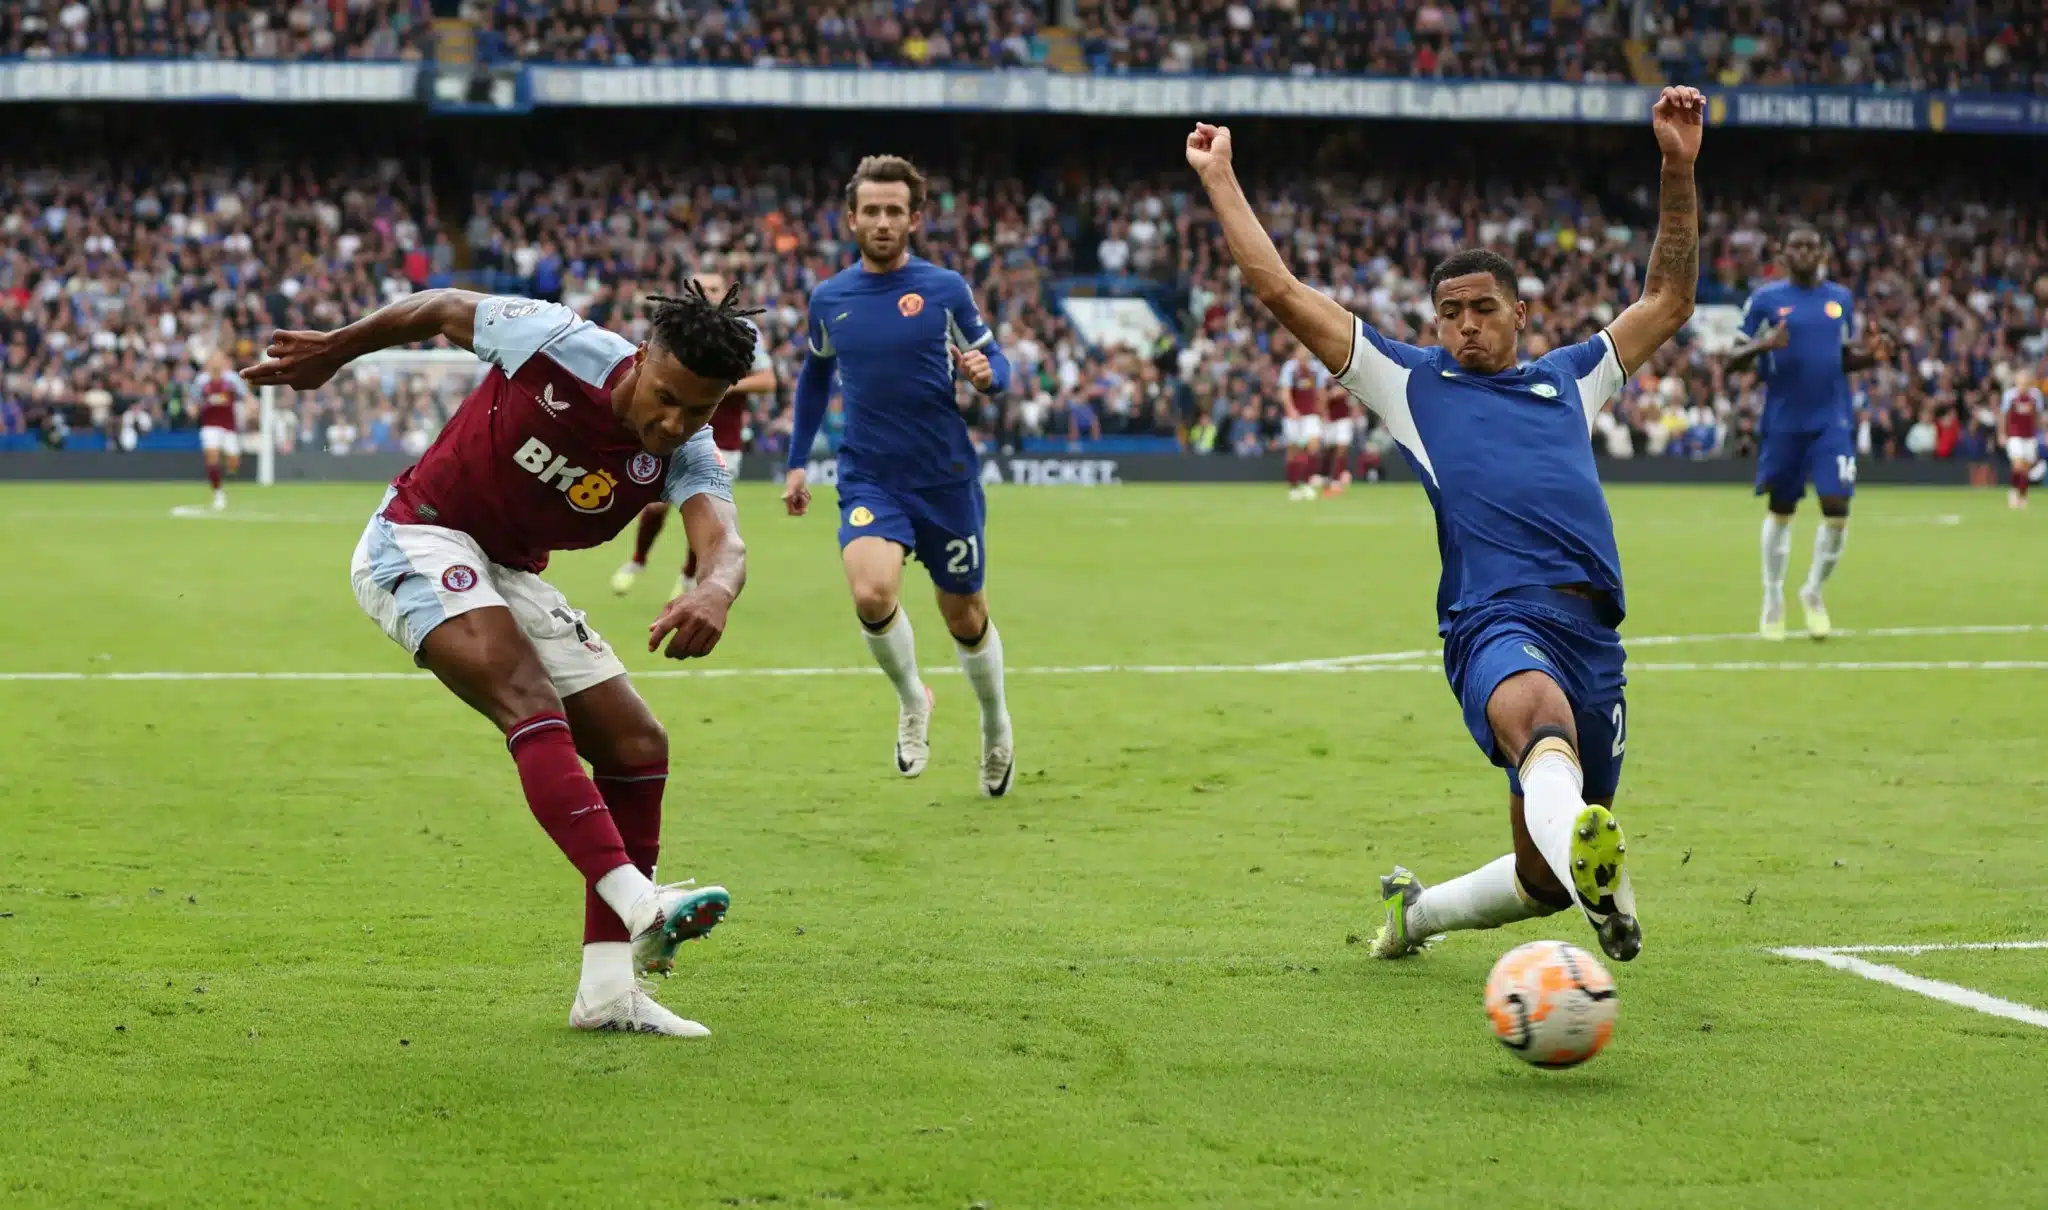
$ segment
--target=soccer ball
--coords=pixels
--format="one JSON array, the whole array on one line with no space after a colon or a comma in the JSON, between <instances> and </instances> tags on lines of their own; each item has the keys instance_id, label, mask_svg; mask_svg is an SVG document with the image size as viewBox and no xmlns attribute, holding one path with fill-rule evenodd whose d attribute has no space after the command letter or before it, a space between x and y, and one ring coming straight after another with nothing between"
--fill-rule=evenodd
<instances>
[{"instance_id":1,"label":"soccer ball","mask_svg":"<svg viewBox=\"0 0 2048 1210\"><path fill-rule=\"evenodd\" d=\"M1571 1068L1599 1054L1611 1037L1619 1009L1615 981L1593 955L1569 943L1551 940L1526 943L1505 954L1492 969L1485 988L1485 1008L1495 1037L1521 1060L1540 1068Z\"/></svg>"}]
</instances>

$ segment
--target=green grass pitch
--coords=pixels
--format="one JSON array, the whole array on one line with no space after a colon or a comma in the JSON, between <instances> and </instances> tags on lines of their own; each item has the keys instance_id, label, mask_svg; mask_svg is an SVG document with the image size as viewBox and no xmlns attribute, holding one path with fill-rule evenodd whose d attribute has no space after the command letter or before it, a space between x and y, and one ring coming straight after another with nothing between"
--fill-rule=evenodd
<instances>
[{"instance_id":1,"label":"green grass pitch","mask_svg":"<svg viewBox=\"0 0 2048 1210\"><path fill-rule=\"evenodd\" d=\"M1771 947L2048 939L2048 728L2041 723L2048 650L2048 517L2006 511L2002 492L1865 491L1829 599L1837 627L1908 631L1771 647L1738 636L1755 623L1759 504L1740 488L1613 491L1631 603L1631 711L1622 797L1648 945L1618 976L1622 1020L1608 1053L1570 1073L1526 1070L1490 1039L1479 1005L1486 970L1512 944L1548 935L1592 943L1573 916L1454 938L1416 961L1369 962L1376 877L1396 861L1441 880L1506 851L1505 783L1473 750L1430 653L1349 670L1251 671L1250 666L1433 649L1434 538L1423 496L1409 487L1362 487L1341 500L1290 505L1276 488L994 489L989 586L1008 652L1021 775L1009 800L976 797L974 705L959 676L938 675L933 764L916 783L892 773L893 700L877 675L650 677L640 682L674 742L662 873L724 882L736 908L660 996L716 1032L706 1043L572 1033L581 901L573 873L531 820L494 734L429 680L113 679L103 673L406 672L407 662L354 607L345 566L377 487L238 488L225 520L172 517L198 488L11 484L0 489L0 674L0 1206L1290 1207L1575 1205L1676 1208L2039 1205L2048 1152L2048 1031L1768 952ZM707 672L864 667L826 516L786 520L765 485L741 493L753 579ZM549 574L642 672L670 667L638 650L681 544L672 530L634 598L607 591L620 547L560 558ZM2048 951L1942 951L1887 960L1928 977L2048 1008ZM954 658L915 567L907 595L928 665ZM1815 516L1808 502L1791 574L1804 575Z\"/></svg>"}]
</instances>

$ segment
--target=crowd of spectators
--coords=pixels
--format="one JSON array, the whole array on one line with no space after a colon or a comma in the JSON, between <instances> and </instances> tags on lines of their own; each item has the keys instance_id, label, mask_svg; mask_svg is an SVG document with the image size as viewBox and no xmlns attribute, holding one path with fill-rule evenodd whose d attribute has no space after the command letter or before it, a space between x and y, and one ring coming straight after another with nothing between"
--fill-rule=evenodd
<instances>
[{"instance_id":1,"label":"crowd of spectators","mask_svg":"<svg viewBox=\"0 0 2048 1210\"><path fill-rule=\"evenodd\" d=\"M257 0L229 5L208 0L9 0L0 6L0 56L32 58L79 57L106 58L308 60L421 58L426 48L430 6L427 0Z\"/></svg>"},{"instance_id":2,"label":"crowd of spectators","mask_svg":"<svg viewBox=\"0 0 2048 1210\"><path fill-rule=\"evenodd\" d=\"M646 334L638 299L697 269L718 269L745 284L786 385L796 379L809 289L855 255L839 223L852 146L793 149L780 125L781 142L723 128L686 136L719 154L631 156L594 138L583 162L551 168L473 166L467 216L442 218L422 171L399 162L291 156L256 168L175 159L143 170L89 159L51 167L11 166L0 191L0 433L97 426L116 444L192 424L184 384L214 349L246 363L271 326L334 326L413 288L450 281L560 299L635 340ZM1215 454L1268 452L1280 438L1279 372L1291 342L1244 292L1176 144L1131 132L1003 171L928 156L932 190L919 251L968 275L1016 368L1015 388L997 404L962 393L980 432L996 446L1138 436ZM1832 270L1897 341L1897 358L1858 381L1863 447L1876 456L1984 454L2001 389L2048 354L2048 220L2029 199L2039 181L1910 182L1896 164L1868 163L1869 148L1842 152L1840 164L1728 174L1705 190L1702 301L1731 309L1775 271L1772 240L1797 219L1816 221L1833 246ZM1427 270L1450 249L1477 244L1506 250L1523 266L1530 354L1591 335L1636 293L1656 211L1640 148L1596 173L1558 165L1605 162L1585 154L1511 157L1480 143L1458 164L1426 163L1395 135L1276 126L1243 132L1264 154L1243 169L1255 202L1296 270L1397 339L1429 343ZM1600 420L1596 446L1611 457L1718 456L1750 452L1762 397L1753 379L1720 368L1726 312L1658 354ZM475 373L345 376L325 392L286 399L286 440L301 448L416 450L431 440ZM1057 285L1075 277L1151 296L1177 321L1178 336L1142 350L1091 347L1057 304ZM791 421L787 388L754 417L755 448L781 452ZM1835 183L1821 195L1788 183L1820 172Z\"/></svg>"},{"instance_id":3,"label":"crowd of spectators","mask_svg":"<svg viewBox=\"0 0 2048 1210\"><path fill-rule=\"evenodd\" d=\"M1903 4L1890 0L1689 0L1680 4L1643 6L1635 33L1651 47L1663 70L1673 79L1716 84L1876 86L1922 90L2032 92L2048 88L2048 9L2033 0L1949 0L1945 3Z\"/></svg>"},{"instance_id":4,"label":"crowd of spectators","mask_svg":"<svg viewBox=\"0 0 2048 1210\"><path fill-rule=\"evenodd\" d=\"M1890 0L1694 0L1671 4L1619 0L1074 0L1066 28L1077 45L1079 63L1054 62L1045 29L1061 18L1065 6L1041 0L467 0L457 10L477 31L485 57L545 62L893 67L1062 66L1102 72L1236 72L1615 81L1634 79L1626 44L1643 47L1643 63L1671 80L1728 85L1835 85L2026 92L2048 88L2048 10L2032 0L1954 0L1912 5ZM281 59L418 58L429 49L429 0L253 0L229 5L199 0L17 0L0 7L0 55Z\"/></svg>"}]
</instances>

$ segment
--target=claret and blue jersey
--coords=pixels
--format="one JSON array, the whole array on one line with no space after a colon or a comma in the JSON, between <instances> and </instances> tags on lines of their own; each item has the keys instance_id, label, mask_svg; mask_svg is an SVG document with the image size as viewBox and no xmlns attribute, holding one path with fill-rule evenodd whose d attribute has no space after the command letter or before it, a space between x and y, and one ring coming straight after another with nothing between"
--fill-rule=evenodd
<instances>
[{"instance_id":1,"label":"claret and blue jersey","mask_svg":"<svg viewBox=\"0 0 2048 1210\"><path fill-rule=\"evenodd\" d=\"M1820 281L1809 287L1786 281L1763 286L1752 295L1745 308L1740 329L1751 338L1780 323L1787 327L1788 346L1760 354L1755 367L1766 389L1756 490L1779 500L1797 501L1809 481L1823 498L1853 495L1855 475L1854 410L1848 378L1842 367L1843 349L1851 343L1858 323L1853 294L1839 283Z\"/></svg>"},{"instance_id":2,"label":"claret and blue jersey","mask_svg":"<svg viewBox=\"0 0 2048 1210\"><path fill-rule=\"evenodd\" d=\"M1442 571L1436 603L1447 673L1475 742L1497 763L1510 764L1521 754L1498 752L1485 709L1499 683L1521 671L1540 671L1559 683L1577 716L1586 795L1594 799L1614 793L1625 743L1623 654L1617 630L1626 605L1613 524L1596 470L1590 434L1593 419L1626 379L1616 349L1606 333L1497 374L1467 371L1443 348L1422 348L1392 341L1359 320L1349 364L1337 380L1379 417L1422 482L1436 516Z\"/></svg>"},{"instance_id":3,"label":"claret and blue jersey","mask_svg":"<svg viewBox=\"0 0 2048 1210\"><path fill-rule=\"evenodd\" d=\"M817 285L810 300L809 355L798 379L790 467L802 468L825 412L832 373L838 371L846 425L838 456L841 546L868 535L897 542L923 561L941 590L966 595L980 590L984 578L985 514L976 447L956 402L954 350L981 352L991 362L991 394L1006 389L1011 371L960 274L914 256L896 270L877 274L857 264Z\"/></svg>"}]
</instances>

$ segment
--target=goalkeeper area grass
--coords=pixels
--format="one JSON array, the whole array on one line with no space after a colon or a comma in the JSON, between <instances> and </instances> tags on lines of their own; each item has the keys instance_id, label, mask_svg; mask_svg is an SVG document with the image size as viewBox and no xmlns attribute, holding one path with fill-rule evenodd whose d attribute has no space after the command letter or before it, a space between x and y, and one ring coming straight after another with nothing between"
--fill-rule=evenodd
<instances>
[{"instance_id":1,"label":"goalkeeper area grass","mask_svg":"<svg viewBox=\"0 0 2048 1210\"><path fill-rule=\"evenodd\" d=\"M1508 850L1505 779L1474 750L1436 663L1434 530L1420 490L1388 485L1295 505L1275 486L992 490L988 586L1005 644L1021 764L1011 798L977 797L975 708L916 566L904 594L939 698L930 771L912 783L893 773L894 696L866 662L825 515L786 519L767 484L741 490L752 579L712 660L678 667L641 650L683 545L672 525L634 597L606 589L626 545L559 558L548 574L620 650L673 739L661 875L721 882L735 895L728 923L684 952L660 999L716 1031L706 1042L572 1033L582 900L575 875L529 816L499 738L388 643L352 601L346 564L379 486L239 487L224 517L175 515L197 486L0 486L9 568L0 579L0 785L0 1204L28 1206L512 1206L1211 1207L1583 1205L1716 1208L2036 1204L2048 1150L2048 949L1949 947L2048 940L2047 517L2007 511L2002 491L1865 490L1828 598L1838 638L1755 641L1761 503L1739 487L1612 491L1631 605L1627 759L1620 800L1647 937L1641 959L1619 966L1620 1026L1605 1055L1568 1073L1528 1070L1491 1039L1480 1005L1484 975L1507 948L1548 935L1594 945L1575 914L1450 939L1414 961L1373 963L1377 876L1399 861L1434 882ZM1805 573L1816 516L1809 500L1794 536L1793 585Z\"/></svg>"}]
</instances>

